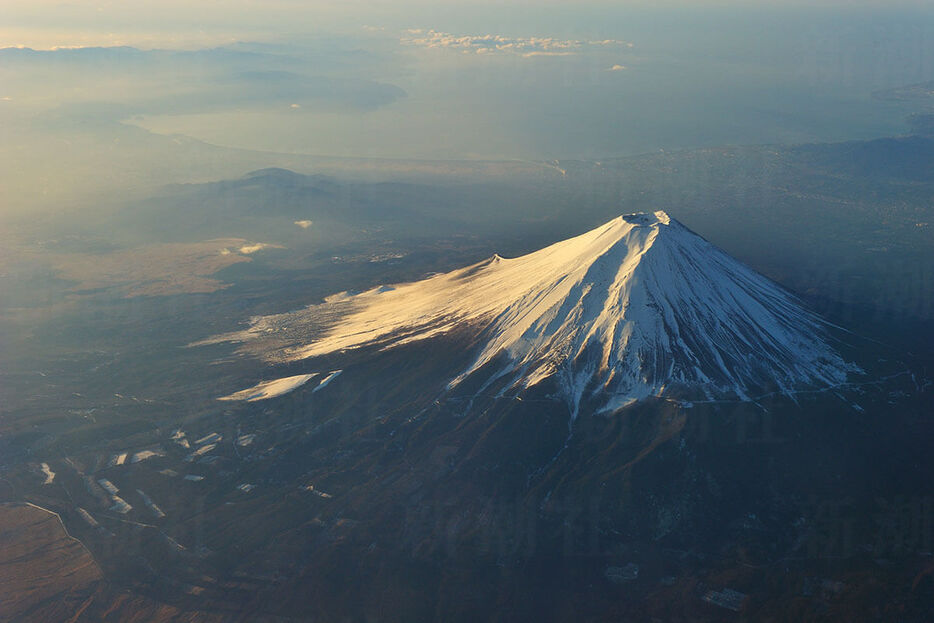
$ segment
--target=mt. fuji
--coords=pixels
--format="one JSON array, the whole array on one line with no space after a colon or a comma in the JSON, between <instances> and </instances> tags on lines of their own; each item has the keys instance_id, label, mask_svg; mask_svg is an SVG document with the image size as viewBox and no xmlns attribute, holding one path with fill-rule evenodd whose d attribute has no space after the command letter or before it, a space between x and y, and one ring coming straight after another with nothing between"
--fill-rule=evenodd
<instances>
[{"instance_id":1,"label":"mt. fuji","mask_svg":"<svg viewBox=\"0 0 934 623\"><path fill-rule=\"evenodd\" d=\"M620 216L591 231L518 258L508 259L496 255L477 264L415 282L378 287L358 294L343 292L297 312L253 318L248 329L208 340L250 342L272 362L294 361L366 347L390 348L462 329L473 330L472 363L448 383L451 391L473 376L485 392L513 393L552 378L575 417L584 401L596 412L610 412L649 396L748 399L767 392L788 393L843 384L859 368L843 359L830 344L829 324L804 308L792 294L736 260L660 211Z\"/></svg>"}]
</instances>

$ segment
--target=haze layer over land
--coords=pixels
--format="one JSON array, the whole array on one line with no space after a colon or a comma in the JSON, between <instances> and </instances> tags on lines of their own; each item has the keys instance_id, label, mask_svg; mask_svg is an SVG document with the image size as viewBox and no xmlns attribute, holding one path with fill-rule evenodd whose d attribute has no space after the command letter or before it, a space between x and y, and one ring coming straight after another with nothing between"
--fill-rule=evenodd
<instances>
[{"instance_id":1,"label":"haze layer over land","mask_svg":"<svg viewBox=\"0 0 934 623\"><path fill-rule=\"evenodd\" d=\"M383 3L237 3L223 18L198 21L177 3L136 2L133 12L121 4L37 3L16 0L6 3L0 34L0 117L6 149L0 152L0 218L41 207L58 210L105 198L105 191L147 191L162 184L232 177L273 163L309 173L317 164L297 158L297 154L351 158L536 160L579 158L597 159L669 149L733 144L786 143L868 138L904 132L910 102L870 98L869 93L934 80L931 66L934 17L924 5L836 7L802 8L778 2L710 7L684 3L537 3L533 13L522 3L404 3L391 11ZM203 7L195 15L213 15Z\"/></svg>"}]
</instances>

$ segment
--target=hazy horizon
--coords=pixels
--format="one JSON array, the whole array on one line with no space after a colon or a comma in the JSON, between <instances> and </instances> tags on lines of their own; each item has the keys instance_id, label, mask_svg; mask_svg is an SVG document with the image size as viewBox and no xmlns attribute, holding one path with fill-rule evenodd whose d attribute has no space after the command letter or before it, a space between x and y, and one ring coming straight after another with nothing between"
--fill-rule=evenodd
<instances>
[{"instance_id":1,"label":"hazy horizon","mask_svg":"<svg viewBox=\"0 0 934 623\"><path fill-rule=\"evenodd\" d=\"M599 159L670 149L740 144L786 144L874 138L906 132L906 115L919 109L917 103L879 101L872 92L934 79L934 11L919 4L879 12L881 5L803 7L781 3L706 6L589 3L582 5L507 3L411 3L404 11L386 3L235 3L222 12L216 3L188 11L179 3L103 4L7 2L5 24L0 30L0 117L6 146L2 158L6 211L43 203L35 188L62 200L73 189L120 187L141 176L150 184L200 179L195 172L171 167L172 150L158 137L183 135L225 148L356 158L463 160ZM75 171L76 180L47 181L61 170ZM216 164L232 155L213 154Z\"/></svg>"}]
</instances>

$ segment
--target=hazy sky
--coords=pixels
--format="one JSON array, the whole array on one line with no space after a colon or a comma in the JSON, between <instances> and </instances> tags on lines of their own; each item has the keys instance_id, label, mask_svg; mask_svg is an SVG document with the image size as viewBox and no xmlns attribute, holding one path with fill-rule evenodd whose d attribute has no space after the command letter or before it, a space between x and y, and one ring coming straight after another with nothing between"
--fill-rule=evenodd
<instances>
[{"instance_id":1,"label":"hazy sky","mask_svg":"<svg viewBox=\"0 0 934 623\"><path fill-rule=\"evenodd\" d=\"M652 11L657 14L702 11L764 11L802 8L849 12L868 9L890 12L911 9L931 11L927 0L810 0L722 0L711 2L695 0L606 0L600 1L512 0L202 0L195 2L183 0L4 0L0 5L0 45L24 45L32 47L72 45L202 45L227 42L250 36L269 36L306 33L321 29L352 29L363 24L392 28L405 28L417 21L430 21L439 26L450 27L453 23L465 27L505 25L533 28L556 24L593 31L603 27L601 17L632 11Z\"/></svg>"},{"instance_id":2,"label":"hazy sky","mask_svg":"<svg viewBox=\"0 0 934 623\"><path fill-rule=\"evenodd\" d=\"M293 153L382 158L521 159L598 158L672 148L742 143L801 142L866 138L902 132L912 106L873 99L873 91L934 79L934 9L929 2L798 3L794 2L441 2L242 0L185 2L4 0L0 5L0 57L0 163L7 206L45 193L68 194L67 172L89 187L88 170L120 180L169 159L170 147L152 147L158 136L184 135L222 146Z\"/></svg>"}]
</instances>

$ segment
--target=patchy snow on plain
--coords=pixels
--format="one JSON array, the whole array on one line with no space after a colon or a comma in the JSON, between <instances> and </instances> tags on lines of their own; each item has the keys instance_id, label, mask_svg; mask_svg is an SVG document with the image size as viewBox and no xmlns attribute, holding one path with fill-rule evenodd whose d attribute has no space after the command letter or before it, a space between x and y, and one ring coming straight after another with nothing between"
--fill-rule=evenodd
<instances>
[{"instance_id":1,"label":"patchy snow on plain","mask_svg":"<svg viewBox=\"0 0 934 623\"><path fill-rule=\"evenodd\" d=\"M112 512L117 512L123 514L125 514L132 510L133 507L120 497L116 495L112 495L112 500L113 504L108 510Z\"/></svg>"},{"instance_id":2,"label":"patchy snow on plain","mask_svg":"<svg viewBox=\"0 0 934 623\"><path fill-rule=\"evenodd\" d=\"M318 489L313 485L309 484L304 487L303 486L304 490L312 493L316 495L325 499L329 499L333 497L331 494L325 492Z\"/></svg>"},{"instance_id":3,"label":"patchy snow on plain","mask_svg":"<svg viewBox=\"0 0 934 623\"><path fill-rule=\"evenodd\" d=\"M162 518L166 516L162 510L145 492L140 489L136 489L137 493L141 498L145 504L157 519Z\"/></svg>"},{"instance_id":4,"label":"patchy snow on plain","mask_svg":"<svg viewBox=\"0 0 934 623\"><path fill-rule=\"evenodd\" d=\"M43 484L52 484L56 475L55 471L52 471L48 463L43 462L40 466L40 471L45 477Z\"/></svg>"},{"instance_id":5,"label":"patchy snow on plain","mask_svg":"<svg viewBox=\"0 0 934 623\"><path fill-rule=\"evenodd\" d=\"M107 479L102 478L98 480L98 484L109 493L113 495L119 493L119 489L112 482Z\"/></svg>"},{"instance_id":6,"label":"patchy snow on plain","mask_svg":"<svg viewBox=\"0 0 934 623\"><path fill-rule=\"evenodd\" d=\"M193 461L194 459L205 455L215 449L217 444L208 444L203 446L186 456L185 460L189 462Z\"/></svg>"},{"instance_id":7,"label":"patchy snow on plain","mask_svg":"<svg viewBox=\"0 0 934 623\"><path fill-rule=\"evenodd\" d=\"M217 443L223 440L222 434L216 432L212 432L199 439L194 442L198 446L210 443Z\"/></svg>"},{"instance_id":8,"label":"patchy snow on plain","mask_svg":"<svg viewBox=\"0 0 934 623\"><path fill-rule=\"evenodd\" d=\"M134 454L131 460L131 463L137 463L156 457L160 457L165 456L165 453L160 450L144 450Z\"/></svg>"},{"instance_id":9,"label":"patchy snow on plain","mask_svg":"<svg viewBox=\"0 0 934 623\"><path fill-rule=\"evenodd\" d=\"M92 517L88 511L81 507L77 507L76 509L78 513L86 523L95 528L99 527L99 523Z\"/></svg>"},{"instance_id":10,"label":"patchy snow on plain","mask_svg":"<svg viewBox=\"0 0 934 623\"><path fill-rule=\"evenodd\" d=\"M331 371L312 391L312 394L320 390L325 388L328 384L341 374L342 370Z\"/></svg>"}]
</instances>

